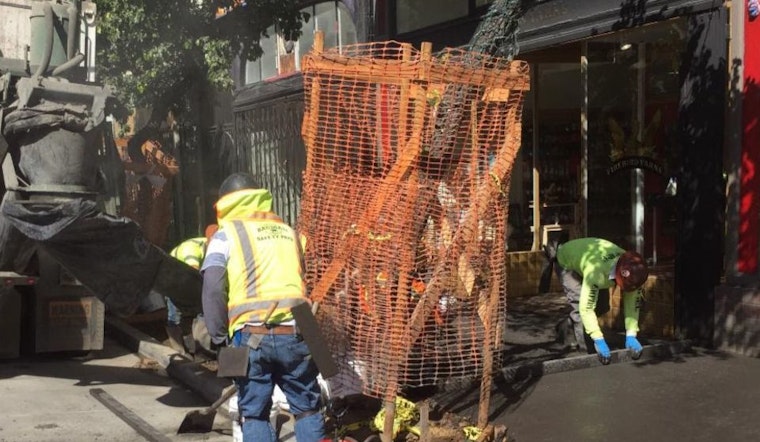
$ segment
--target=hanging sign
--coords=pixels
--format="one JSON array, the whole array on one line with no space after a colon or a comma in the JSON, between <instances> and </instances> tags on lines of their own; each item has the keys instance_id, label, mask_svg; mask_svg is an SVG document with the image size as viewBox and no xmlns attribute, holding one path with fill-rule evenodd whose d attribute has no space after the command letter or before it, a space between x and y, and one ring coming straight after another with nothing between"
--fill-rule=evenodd
<instances>
[{"instance_id":1,"label":"hanging sign","mask_svg":"<svg viewBox=\"0 0 760 442\"><path fill-rule=\"evenodd\" d=\"M610 175L626 170L635 169L643 169L662 175L664 174L664 166L652 157L640 156L630 156L621 158L613 162L607 169L607 174Z\"/></svg>"}]
</instances>

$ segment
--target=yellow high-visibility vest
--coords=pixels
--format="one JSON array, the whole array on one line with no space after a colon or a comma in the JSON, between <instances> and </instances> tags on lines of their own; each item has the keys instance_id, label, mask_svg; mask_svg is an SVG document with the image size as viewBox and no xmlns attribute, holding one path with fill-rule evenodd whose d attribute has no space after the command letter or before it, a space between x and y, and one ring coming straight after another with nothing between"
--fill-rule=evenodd
<instances>
[{"instance_id":1,"label":"yellow high-visibility vest","mask_svg":"<svg viewBox=\"0 0 760 442\"><path fill-rule=\"evenodd\" d=\"M184 241L171 250L170 255L175 258L196 269L199 269L204 258L206 242L207 241L205 237L200 237L196 238L192 238Z\"/></svg>"},{"instance_id":2,"label":"yellow high-visibility vest","mask_svg":"<svg viewBox=\"0 0 760 442\"><path fill-rule=\"evenodd\" d=\"M278 306L267 322L272 323L280 323L292 319L290 308L306 301L302 256L299 236L295 231L272 212L255 212L246 217L237 217L220 221L220 229L225 232L229 243L229 256L227 267L229 289L228 300L229 335L244 324L261 322L274 301L278 301Z\"/></svg>"}]
</instances>

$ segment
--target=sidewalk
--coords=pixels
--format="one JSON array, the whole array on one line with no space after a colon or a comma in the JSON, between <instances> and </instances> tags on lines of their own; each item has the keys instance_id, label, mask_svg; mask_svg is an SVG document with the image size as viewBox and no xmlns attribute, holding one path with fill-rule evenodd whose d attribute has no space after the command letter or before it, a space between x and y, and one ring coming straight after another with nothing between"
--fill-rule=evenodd
<instances>
[{"instance_id":1,"label":"sidewalk","mask_svg":"<svg viewBox=\"0 0 760 442\"><path fill-rule=\"evenodd\" d=\"M504 337L505 349L502 354L502 371L494 378L491 405L491 423L507 425L511 442L548 440L579 441L612 439L587 439L585 434L569 437L564 433L560 439L541 439L552 434L546 424L553 422L553 417L567 414L566 405L558 404L581 397L585 393L582 380L592 377L609 377L611 373L624 373L629 367L654 366L689 351L689 342L641 340L645 347L641 360L632 363L627 351L622 350L624 336L607 336L613 355L612 366L602 367L594 354L583 354L565 349L556 342L555 326L560 319L566 317L567 307L565 299L560 293L509 299L507 325ZM114 318L107 318L108 330L130 349L156 361L166 368L167 372L211 403L230 382L219 378L201 364L188 360L149 336ZM431 398L433 403L446 411L469 417L475 422L477 415L479 382L454 381L445 386ZM536 406L547 420L526 425L530 421L520 413L523 404L531 403L535 392L542 386L548 386L548 397L536 397ZM280 434L282 442L294 440L292 417L285 414L279 419L283 424ZM610 397L610 410L622 410L626 400ZM617 426L616 422L605 421L605 425ZM550 397L553 390L559 394L557 398ZM227 414L226 404L220 411ZM675 440L699 440L695 439L670 439Z\"/></svg>"},{"instance_id":2,"label":"sidewalk","mask_svg":"<svg viewBox=\"0 0 760 442\"><path fill-rule=\"evenodd\" d=\"M217 400L225 389L231 384L230 379L216 377L216 372L210 369L207 364L193 361L132 326L117 318L106 316L106 331L127 348L143 357L154 360L171 376L186 386L211 404ZM295 442L293 415L282 411L276 420L279 428L280 442ZM229 419L229 409L226 402L217 410L225 419Z\"/></svg>"}]
</instances>

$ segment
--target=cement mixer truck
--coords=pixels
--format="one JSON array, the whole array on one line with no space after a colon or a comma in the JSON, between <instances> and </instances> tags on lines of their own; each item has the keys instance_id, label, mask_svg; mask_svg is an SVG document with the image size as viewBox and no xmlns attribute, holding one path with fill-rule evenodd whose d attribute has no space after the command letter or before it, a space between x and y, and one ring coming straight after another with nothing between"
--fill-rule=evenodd
<instances>
[{"instance_id":1,"label":"cement mixer truck","mask_svg":"<svg viewBox=\"0 0 760 442\"><path fill-rule=\"evenodd\" d=\"M146 240L138 224L116 214L112 190L123 176L107 162L115 156L104 133L108 116L120 107L110 87L95 82L95 21L97 10L95 2L76 0L7 0L0 3L0 160L2 164L0 186L0 335L0 358L15 358L21 354L97 350L103 347L104 314L132 315L148 296L170 297L179 308L189 312L199 311L200 278L197 273Z\"/></svg>"}]
</instances>

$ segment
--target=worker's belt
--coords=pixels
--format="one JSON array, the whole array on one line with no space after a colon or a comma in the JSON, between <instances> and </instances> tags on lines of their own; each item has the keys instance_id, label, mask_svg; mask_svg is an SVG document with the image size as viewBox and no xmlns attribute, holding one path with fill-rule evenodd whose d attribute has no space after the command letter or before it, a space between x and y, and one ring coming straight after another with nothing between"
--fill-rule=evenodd
<instances>
[{"instance_id":1,"label":"worker's belt","mask_svg":"<svg viewBox=\"0 0 760 442\"><path fill-rule=\"evenodd\" d=\"M266 325L248 325L243 327L241 331L251 334L256 334L289 335L294 335L298 334L298 328L294 325L289 325L270 324Z\"/></svg>"}]
</instances>

